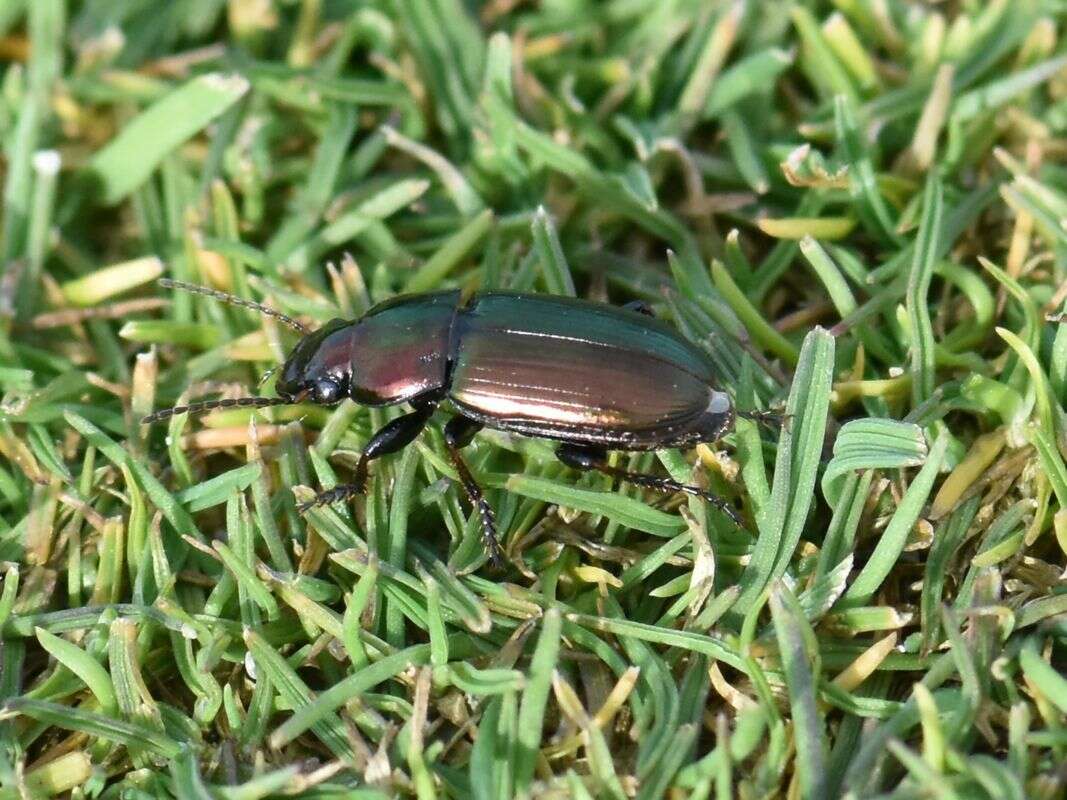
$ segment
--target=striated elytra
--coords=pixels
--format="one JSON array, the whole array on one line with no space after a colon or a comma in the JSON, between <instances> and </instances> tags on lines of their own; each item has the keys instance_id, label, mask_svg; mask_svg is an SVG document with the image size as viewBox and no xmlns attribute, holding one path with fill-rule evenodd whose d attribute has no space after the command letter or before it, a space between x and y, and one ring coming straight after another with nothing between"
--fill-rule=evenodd
<instances>
[{"instance_id":1,"label":"striated elytra","mask_svg":"<svg viewBox=\"0 0 1067 800\"><path fill-rule=\"evenodd\" d=\"M414 410L386 424L371 437L359 460L354 481L320 494L300 510L345 499L363 491L370 460L400 450L414 440L441 404L455 412L443 431L446 445L465 491L480 513L486 545L494 563L501 560L493 511L459 452L482 427L560 441L557 455L566 465L583 470L594 469L647 488L701 496L741 524L735 511L720 498L700 488L683 485L671 479L626 471L608 464L607 450L635 451L688 446L716 440L732 428L736 414L730 396L716 386L715 371L707 354L637 303L622 308L590 301L536 294L485 293L463 300L459 291L400 296L379 304L357 320L334 320L313 332L270 309L208 289L166 280L165 285L209 295L270 313L305 334L286 360L276 385L278 397L212 401L164 410L145 419L151 421L177 413L236 405L259 406L307 401L328 406L348 397L361 404L375 406L409 404Z\"/></svg>"}]
</instances>

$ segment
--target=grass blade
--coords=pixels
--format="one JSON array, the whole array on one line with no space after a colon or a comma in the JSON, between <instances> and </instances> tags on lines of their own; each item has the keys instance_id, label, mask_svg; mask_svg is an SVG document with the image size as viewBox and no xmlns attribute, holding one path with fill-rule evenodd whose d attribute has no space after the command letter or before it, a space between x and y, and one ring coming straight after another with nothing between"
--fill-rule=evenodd
<instances>
[{"instance_id":1,"label":"grass blade","mask_svg":"<svg viewBox=\"0 0 1067 800\"><path fill-rule=\"evenodd\" d=\"M783 574L791 559L812 503L819 459L825 434L833 367L834 341L825 331L817 329L806 336L785 412L792 422L782 430L775 467L771 499L759 519L759 533L751 561L741 579L742 594L730 613L743 614L753 606L766 587Z\"/></svg>"},{"instance_id":2,"label":"grass blade","mask_svg":"<svg viewBox=\"0 0 1067 800\"><path fill-rule=\"evenodd\" d=\"M160 164L166 155L198 133L245 95L250 83L242 76L211 73L196 77L168 94L143 112L104 148L95 154L89 165L89 172L97 182L102 193L101 201L108 206L121 201L141 185Z\"/></svg>"}]
</instances>

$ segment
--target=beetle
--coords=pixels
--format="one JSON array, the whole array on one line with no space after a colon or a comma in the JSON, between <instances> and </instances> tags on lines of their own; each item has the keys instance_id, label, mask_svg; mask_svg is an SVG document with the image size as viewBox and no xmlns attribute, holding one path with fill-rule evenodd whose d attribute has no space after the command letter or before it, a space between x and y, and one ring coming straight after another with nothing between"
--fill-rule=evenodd
<instances>
[{"instance_id":1,"label":"beetle","mask_svg":"<svg viewBox=\"0 0 1067 800\"><path fill-rule=\"evenodd\" d=\"M301 512L363 493L371 460L403 449L417 437L438 407L445 405L454 411L443 432L447 450L469 500L479 511L485 544L493 562L501 562L494 512L460 453L482 427L558 441L557 458L577 470L595 470L652 490L684 493L706 499L740 526L740 517L727 502L704 489L667 478L625 470L608 463L608 450L635 451L688 447L717 440L731 429L738 413L730 396L716 385L716 373L708 354L637 302L621 307L579 299L538 294L482 293L464 299L459 290L398 296L378 304L356 320L335 319L314 331L271 308L204 287L163 279L163 285L204 294L274 316L303 334L281 368L275 398L253 397L207 401L158 411L143 420L149 423L175 414L236 406L262 406L308 402L331 406L347 397L365 406L411 405L411 411L388 422L370 438L358 461L353 481L322 492L299 508ZM758 421L771 418L775 412L740 412Z\"/></svg>"}]
</instances>

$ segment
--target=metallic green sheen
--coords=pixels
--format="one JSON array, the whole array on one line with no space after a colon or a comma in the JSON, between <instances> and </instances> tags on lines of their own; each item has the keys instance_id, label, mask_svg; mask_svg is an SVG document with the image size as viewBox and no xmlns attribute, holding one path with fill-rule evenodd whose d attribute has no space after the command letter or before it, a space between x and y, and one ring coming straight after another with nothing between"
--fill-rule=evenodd
<instances>
[{"instance_id":1,"label":"metallic green sheen","mask_svg":"<svg viewBox=\"0 0 1067 800\"><path fill-rule=\"evenodd\" d=\"M478 296L457 316L448 397L460 413L491 427L536 436L637 450L688 444L716 439L732 422L733 413L727 397L715 389L715 372L707 355L665 323L634 311L581 300L543 295L488 294Z\"/></svg>"},{"instance_id":2,"label":"metallic green sheen","mask_svg":"<svg viewBox=\"0 0 1067 800\"><path fill-rule=\"evenodd\" d=\"M311 402L325 402L320 389L326 381L332 388L330 403L347 394L363 405L389 405L412 401L427 395L440 396L447 378L452 335L459 297L458 290L444 293L401 296L377 305L357 321L334 320L304 338L296 347L284 366L276 388L280 396L295 397L306 391Z\"/></svg>"},{"instance_id":3,"label":"metallic green sheen","mask_svg":"<svg viewBox=\"0 0 1067 800\"><path fill-rule=\"evenodd\" d=\"M440 392L447 379L452 330L459 300L458 290L433 294L401 296L373 308L352 328L350 345L351 379L350 395L358 402L368 405L383 405L409 401L424 395Z\"/></svg>"}]
</instances>

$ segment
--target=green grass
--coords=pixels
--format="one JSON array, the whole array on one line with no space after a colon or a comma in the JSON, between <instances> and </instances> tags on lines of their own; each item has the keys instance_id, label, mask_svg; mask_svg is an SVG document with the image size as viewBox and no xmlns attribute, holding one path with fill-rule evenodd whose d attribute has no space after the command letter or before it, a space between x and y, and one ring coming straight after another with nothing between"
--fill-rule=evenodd
<instances>
[{"instance_id":1,"label":"green grass","mask_svg":"<svg viewBox=\"0 0 1067 800\"><path fill-rule=\"evenodd\" d=\"M1051 800L1067 795L1067 326L1052 319L1067 301L1067 5L1061 0L796 0L553 0L467 4L460 0L0 0L0 128L3 144L0 316L0 797L247 799L274 797L978 798ZM618 454L618 464L709 486L742 509L745 530L699 500L658 496L562 467L548 443L482 432L468 454L499 516L510 564L502 574L485 564L477 518L456 486L437 419L411 448L375 463L367 497L299 517L296 503L349 477L366 439L399 409L288 407L229 410L142 426L143 415L177 403L274 391L268 377L296 341L293 331L248 310L158 287L159 276L220 287L316 326L399 293L449 287L541 291L622 302L640 298L707 351L740 409L784 408L790 421L780 432L742 419L728 437L686 453Z\"/></svg>"}]
</instances>

